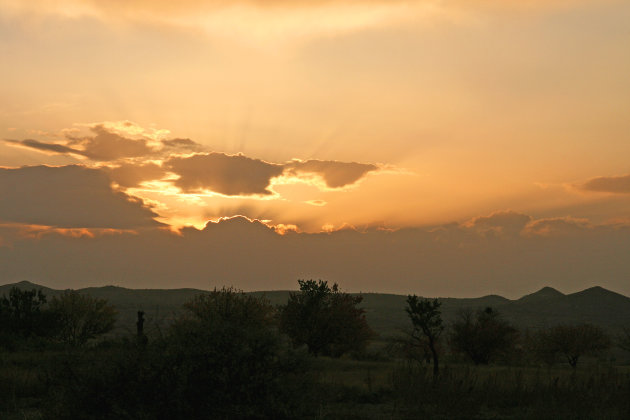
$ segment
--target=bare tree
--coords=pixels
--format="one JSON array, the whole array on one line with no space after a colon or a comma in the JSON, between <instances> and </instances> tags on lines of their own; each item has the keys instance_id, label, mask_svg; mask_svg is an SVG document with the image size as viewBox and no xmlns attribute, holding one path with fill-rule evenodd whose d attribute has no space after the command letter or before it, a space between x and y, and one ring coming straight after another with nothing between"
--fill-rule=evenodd
<instances>
[{"instance_id":1,"label":"bare tree","mask_svg":"<svg viewBox=\"0 0 630 420\"><path fill-rule=\"evenodd\" d=\"M607 349L611 346L611 341L609 336L605 333L603 329L591 324L584 323L576 325L560 325L539 331L535 337L535 344L538 355L544 355L547 360L552 356L556 358L559 356L564 357L571 367L576 368L578 362L581 356L586 355L596 355Z\"/></svg>"}]
</instances>

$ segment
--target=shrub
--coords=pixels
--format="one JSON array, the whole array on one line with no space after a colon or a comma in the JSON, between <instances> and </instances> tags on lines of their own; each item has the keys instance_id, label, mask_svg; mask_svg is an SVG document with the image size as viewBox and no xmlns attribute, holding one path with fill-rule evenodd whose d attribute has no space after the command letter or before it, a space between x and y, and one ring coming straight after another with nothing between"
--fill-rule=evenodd
<instances>
[{"instance_id":1,"label":"shrub","mask_svg":"<svg viewBox=\"0 0 630 420\"><path fill-rule=\"evenodd\" d=\"M273 324L274 309L266 300L250 296L232 289L221 289L196 297L185 305L185 313L178 318L163 338L139 346L136 340L128 340L117 345L93 349L67 360L52 376L49 410L52 418L146 418L154 419L293 418L298 417L297 409L308 394L304 389L310 385L304 376L305 360L290 349Z\"/></svg>"},{"instance_id":2,"label":"shrub","mask_svg":"<svg viewBox=\"0 0 630 420\"><path fill-rule=\"evenodd\" d=\"M107 304L107 300L94 298L90 296L80 294L75 291L66 291L61 295L53 298L50 304L50 310L55 319L57 326L56 336L63 342L73 346L77 346L85 344L88 340L111 331L115 325L117 313L113 306Z\"/></svg>"},{"instance_id":3,"label":"shrub","mask_svg":"<svg viewBox=\"0 0 630 420\"><path fill-rule=\"evenodd\" d=\"M365 310L356 306L362 302L362 296L354 296L340 291L336 283L331 288L326 281L298 280L300 287L300 293L291 293L287 304L280 307L280 329L289 336L295 346L306 345L310 354L339 357L345 353L352 351L359 352L364 350L373 333L367 324L365 317Z\"/></svg>"},{"instance_id":4,"label":"shrub","mask_svg":"<svg viewBox=\"0 0 630 420\"><path fill-rule=\"evenodd\" d=\"M475 313L469 310L460 311L459 319L453 323L450 339L451 348L455 351L463 353L476 364L488 364L500 355L508 353L514 346L517 336L517 330L504 320L496 310L488 307L484 310L480 310Z\"/></svg>"}]
</instances>

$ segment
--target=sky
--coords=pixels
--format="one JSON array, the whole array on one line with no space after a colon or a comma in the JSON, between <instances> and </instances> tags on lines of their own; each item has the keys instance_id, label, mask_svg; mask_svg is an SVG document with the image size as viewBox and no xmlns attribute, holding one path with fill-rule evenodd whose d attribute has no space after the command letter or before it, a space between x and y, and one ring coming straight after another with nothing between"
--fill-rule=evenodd
<instances>
[{"instance_id":1,"label":"sky","mask_svg":"<svg viewBox=\"0 0 630 420\"><path fill-rule=\"evenodd\" d=\"M133 288L219 287L231 285L246 290L296 289L299 278L318 278L339 283L343 290L463 297L495 293L514 298L548 285L570 293L596 284L630 296L630 24L630 2L615 0L232 0L0 1L0 283L26 280L61 289L113 284Z\"/></svg>"}]
</instances>

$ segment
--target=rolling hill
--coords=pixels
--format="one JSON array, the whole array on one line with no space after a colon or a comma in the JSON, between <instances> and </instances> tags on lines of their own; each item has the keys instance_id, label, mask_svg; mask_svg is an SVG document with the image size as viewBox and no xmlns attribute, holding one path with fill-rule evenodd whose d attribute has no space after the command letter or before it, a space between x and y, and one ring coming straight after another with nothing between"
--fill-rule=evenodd
<instances>
[{"instance_id":1,"label":"rolling hill","mask_svg":"<svg viewBox=\"0 0 630 420\"><path fill-rule=\"evenodd\" d=\"M630 298L600 287L594 287L572 294L564 294L550 287L545 287L538 291L515 300L493 295L476 298L439 298L443 302L442 313L444 320L448 323L454 321L461 310L469 308L474 310L490 306L496 309L508 320L520 328L536 328L559 324L588 322L602 327L612 332L617 332L620 328L630 326ZM160 329L181 309L181 305L204 290L194 289L130 289L114 286L80 288L78 291L102 299L106 299L119 310L118 332L133 331L138 309L146 312L147 328ZM407 327L409 322L404 310L406 297L402 295L371 293L364 293L362 306L366 309L367 319L372 328L382 336L393 334ZM0 295L7 294L13 285L23 289L40 289L50 298L63 292L28 282L0 285ZM264 295L273 305L280 305L287 301L290 291L251 292L255 295Z\"/></svg>"}]
</instances>

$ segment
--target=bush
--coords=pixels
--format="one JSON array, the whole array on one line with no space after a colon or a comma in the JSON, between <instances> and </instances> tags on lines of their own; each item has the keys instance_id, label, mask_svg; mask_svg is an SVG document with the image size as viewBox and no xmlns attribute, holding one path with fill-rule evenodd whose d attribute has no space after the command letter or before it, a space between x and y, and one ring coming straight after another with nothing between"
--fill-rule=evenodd
<instances>
[{"instance_id":1,"label":"bush","mask_svg":"<svg viewBox=\"0 0 630 420\"><path fill-rule=\"evenodd\" d=\"M577 325L560 325L539 331L533 336L531 345L534 353L538 359L549 364L554 363L560 357L564 357L571 367L575 368L581 356L586 355L595 356L611 347L611 338L600 328L591 324L579 324Z\"/></svg>"},{"instance_id":2,"label":"bush","mask_svg":"<svg viewBox=\"0 0 630 420\"><path fill-rule=\"evenodd\" d=\"M287 304L280 307L280 329L289 336L295 346L306 345L309 352L315 355L338 357L348 352L360 352L364 350L373 333L367 324L364 309L355 307L362 302L362 296L354 296L340 291L336 283L331 288L326 281L298 280L300 287L300 293L291 293Z\"/></svg>"},{"instance_id":3,"label":"bush","mask_svg":"<svg viewBox=\"0 0 630 420\"><path fill-rule=\"evenodd\" d=\"M52 418L147 418L156 419L291 418L298 417L297 408L309 394L303 390L309 385L304 374L305 360L290 349L273 324L274 309L266 300L249 296L232 289L222 289L198 296L185 305L185 313L177 319L164 338L143 345L131 340L106 348L96 348L66 361L53 375L49 408Z\"/></svg>"},{"instance_id":4,"label":"bush","mask_svg":"<svg viewBox=\"0 0 630 420\"><path fill-rule=\"evenodd\" d=\"M50 311L55 319L57 326L56 335L62 342L74 346L84 345L88 340L111 331L115 325L117 313L113 306L107 304L107 300L94 298L87 295L82 295L75 291L66 291L62 295L53 298L50 304Z\"/></svg>"},{"instance_id":5,"label":"bush","mask_svg":"<svg viewBox=\"0 0 630 420\"><path fill-rule=\"evenodd\" d=\"M33 344L38 344L54 332L55 321L50 311L46 310L46 297L41 289L23 290L12 286L8 296L4 295L0 299L0 346L9 350L13 350Z\"/></svg>"},{"instance_id":6,"label":"bush","mask_svg":"<svg viewBox=\"0 0 630 420\"><path fill-rule=\"evenodd\" d=\"M487 364L512 350L516 342L517 330L504 320L496 310L488 307L484 310L480 310L475 313L469 310L460 311L459 319L453 323L450 339L451 348L455 351L463 353L476 364Z\"/></svg>"}]
</instances>

